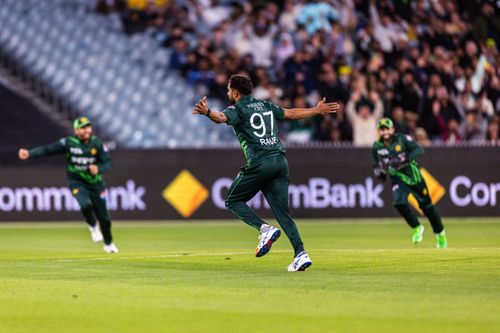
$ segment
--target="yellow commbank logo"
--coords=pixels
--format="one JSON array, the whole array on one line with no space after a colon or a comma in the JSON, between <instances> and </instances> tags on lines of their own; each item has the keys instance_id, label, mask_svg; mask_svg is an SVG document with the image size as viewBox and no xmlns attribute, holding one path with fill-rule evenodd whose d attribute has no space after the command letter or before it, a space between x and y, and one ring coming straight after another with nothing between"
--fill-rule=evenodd
<instances>
[{"instance_id":1,"label":"yellow commbank logo","mask_svg":"<svg viewBox=\"0 0 500 333\"><path fill-rule=\"evenodd\" d=\"M395 148L396 152L400 152L401 150L401 146L400 145L396 145Z\"/></svg>"},{"instance_id":2,"label":"yellow commbank logo","mask_svg":"<svg viewBox=\"0 0 500 333\"><path fill-rule=\"evenodd\" d=\"M437 203L445 194L446 192L445 188L424 168L420 168L421 174L427 185L428 191L433 204ZM418 205L416 198L412 194L408 198L408 202L419 212L422 216L423 214ZM425 195L427 194L427 190L426 192L425 188L422 194Z\"/></svg>"},{"instance_id":3,"label":"yellow commbank logo","mask_svg":"<svg viewBox=\"0 0 500 333\"><path fill-rule=\"evenodd\" d=\"M97 153L97 149L96 148L92 148L90 152L92 156L93 155L96 155Z\"/></svg>"},{"instance_id":4,"label":"yellow commbank logo","mask_svg":"<svg viewBox=\"0 0 500 333\"><path fill-rule=\"evenodd\" d=\"M168 202L185 218L190 217L205 201L209 195L208 190L187 170L182 170L168 186L164 190L162 193L163 198Z\"/></svg>"}]
</instances>

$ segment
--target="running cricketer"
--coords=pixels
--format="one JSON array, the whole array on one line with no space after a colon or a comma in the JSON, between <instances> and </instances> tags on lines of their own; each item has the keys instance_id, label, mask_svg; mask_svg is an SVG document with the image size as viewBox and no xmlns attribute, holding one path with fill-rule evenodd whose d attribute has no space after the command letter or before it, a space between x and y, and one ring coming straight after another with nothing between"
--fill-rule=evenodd
<instances>
[{"instance_id":1,"label":"running cricketer","mask_svg":"<svg viewBox=\"0 0 500 333\"><path fill-rule=\"evenodd\" d=\"M374 164L374 174L380 179L384 181L389 175L391 181L394 200L393 205L403 217L412 229L412 241L416 244L422 241L423 237L424 227L419 221L414 211L411 210L408 204L408 197L411 192L418 202L420 208L429 220L437 239L437 247L442 249L447 248L447 241L445 231L438 211L431 201L426 183L421 174L416 160L416 158L424 153L423 148L414 141L411 136L398 133L396 133L392 119L384 118L378 122L378 130L380 139L373 144L372 149L372 156Z\"/></svg>"},{"instance_id":2,"label":"running cricketer","mask_svg":"<svg viewBox=\"0 0 500 333\"><path fill-rule=\"evenodd\" d=\"M194 107L193 114L199 114L207 116L210 120L218 124L225 123L232 126L237 137L246 159L246 163L230 187L225 200L226 207L239 218L249 225L260 231L259 237L260 241L256 249L255 257L261 257L268 253L273 243L279 238L281 233L280 229L269 225L260 218L256 214L246 203L261 190L279 224L289 239L294 249L294 258L287 271L302 271L311 266L312 262L305 250L298 230L289 212L288 201L289 174L287 159L278 135L277 120L288 119L301 119L317 115L324 115L335 112L339 109L339 103L326 103L324 98L315 108L306 108L285 109L270 102L250 97L254 86L248 77L240 75L232 75L227 86L227 92L231 105L222 112L211 110L204 96Z\"/></svg>"},{"instance_id":3,"label":"running cricketer","mask_svg":"<svg viewBox=\"0 0 500 333\"><path fill-rule=\"evenodd\" d=\"M112 239L110 214L107 209L105 197L106 189L102 174L110 170L111 165L110 156L100 139L93 135L92 124L88 118L79 116L73 123L75 135L63 138L55 143L30 149L20 149L18 153L20 160L58 154L65 154L66 158L67 183L73 195L79 203L82 213L88 225L92 240L96 243L104 240L104 251L108 253L114 253L119 252ZM100 229L96 222L96 216L99 221Z\"/></svg>"}]
</instances>

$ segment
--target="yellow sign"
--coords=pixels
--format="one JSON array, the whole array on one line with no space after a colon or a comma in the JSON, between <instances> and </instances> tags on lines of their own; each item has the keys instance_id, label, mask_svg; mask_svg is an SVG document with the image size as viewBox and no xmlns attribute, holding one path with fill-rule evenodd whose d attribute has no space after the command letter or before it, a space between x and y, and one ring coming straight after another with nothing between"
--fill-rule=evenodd
<instances>
[{"instance_id":1,"label":"yellow sign","mask_svg":"<svg viewBox=\"0 0 500 333\"><path fill-rule=\"evenodd\" d=\"M162 193L163 198L168 202L185 218L190 217L205 201L209 195L208 190L187 170L182 170L176 177L164 190Z\"/></svg>"},{"instance_id":2,"label":"yellow sign","mask_svg":"<svg viewBox=\"0 0 500 333\"><path fill-rule=\"evenodd\" d=\"M445 194L446 192L445 188L424 168L420 168L420 171L424 180L426 182L430 197L433 204L437 203ZM417 200L412 193L408 198L408 202L417 210L420 215L424 215L420 209ZM426 195L428 190L424 189L422 195Z\"/></svg>"}]
</instances>

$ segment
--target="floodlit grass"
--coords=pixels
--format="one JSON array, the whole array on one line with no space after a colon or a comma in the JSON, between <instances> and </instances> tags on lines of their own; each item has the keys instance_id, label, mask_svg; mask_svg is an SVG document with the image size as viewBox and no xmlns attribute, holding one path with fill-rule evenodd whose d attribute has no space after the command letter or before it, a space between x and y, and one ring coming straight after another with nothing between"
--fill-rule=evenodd
<instances>
[{"instance_id":1,"label":"floodlit grass","mask_svg":"<svg viewBox=\"0 0 500 333\"><path fill-rule=\"evenodd\" d=\"M435 238L427 222L423 243L416 248L410 242L410 229L400 220L379 220L298 221L304 242L313 261L313 266L305 272L290 273L285 270L292 259L291 247L284 234L265 258L255 258L252 253L257 243L257 232L239 221L219 223L208 222L142 223L118 222L114 224L114 234L120 253L113 255L104 254L101 246L91 242L87 229L83 223L56 223L0 224L0 333L35 332L356 332L500 332L500 222L493 219L445 219L450 249L442 250L435 249Z\"/></svg>"}]
</instances>

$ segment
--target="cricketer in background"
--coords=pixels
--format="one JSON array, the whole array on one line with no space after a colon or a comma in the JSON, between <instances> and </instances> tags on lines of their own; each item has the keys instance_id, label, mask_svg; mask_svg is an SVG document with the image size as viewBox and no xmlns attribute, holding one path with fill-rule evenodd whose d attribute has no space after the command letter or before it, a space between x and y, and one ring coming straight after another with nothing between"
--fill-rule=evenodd
<instances>
[{"instance_id":1,"label":"cricketer in background","mask_svg":"<svg viewBox=\"0 0 500 333\"><path fill-rule=\"evenodd\" d=\"M79 203L82 213L88 225L93 242L104 241L104 251L108 253L117 253L118 249L113 242L111 231L111 222L110 215L107 209L105 196L106 192L106 186L102 174L110 170L111 166L110 155L100 139L93 135L92 124L87 117L79 117L73 121L74 135L63 138L55 143L30 149L20 149L18 153L20 160L58 154L65 154L66 162L67 183L73 195ZM99 221L99 227L96 222L96 216Z\"/></svg>"},{"instance_id":2,"label":"cricketer in background","mask_svg":"<svg viewBox=\"0 0 500 333\"><path fill-rule=\"evenodd\" d=\"M422 241L423 237L424 227L419 221L415 213L409 206L408 201L408 197L410 193L414 195L418 203L420 208L429 220L437 239L437 247L442 249L447 248L447 241L445 232L440 215L436 207L432 203L427 186L420 172L416 158L424 153L423 148L414 141L411 136L398 133L395 133L394 125L391 119L387 118L383 118L378 123L379 140L374 143L372 147L372 156L374 164L374 174L383 181L389 176L392 184L392 189L394 200L394 206L413 230L412 235L412 241L416 244Z\"/></svg>"}]
</instances>

